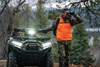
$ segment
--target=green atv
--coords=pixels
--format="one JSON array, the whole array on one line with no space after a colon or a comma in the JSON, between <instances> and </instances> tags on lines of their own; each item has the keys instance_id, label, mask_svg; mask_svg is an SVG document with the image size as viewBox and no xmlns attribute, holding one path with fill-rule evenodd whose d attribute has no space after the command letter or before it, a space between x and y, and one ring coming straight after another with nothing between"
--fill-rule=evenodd
<instances>
[{"instance_id":1,"label":"green atv","mask_svg":"<svg viewBox=\"0 0 100 67\"><path fill-rule=\"evenodd\" d=\"M41 34L44 34L39 32L36 33L34 29L33 30L31 29L14 29L14 31L8 42L8 47L7 62L7 67L18 67L31 66L46 67L53 67L53 60L51 52L52 42L50 38L45 37Z\"/></svg>"}]
</instances>

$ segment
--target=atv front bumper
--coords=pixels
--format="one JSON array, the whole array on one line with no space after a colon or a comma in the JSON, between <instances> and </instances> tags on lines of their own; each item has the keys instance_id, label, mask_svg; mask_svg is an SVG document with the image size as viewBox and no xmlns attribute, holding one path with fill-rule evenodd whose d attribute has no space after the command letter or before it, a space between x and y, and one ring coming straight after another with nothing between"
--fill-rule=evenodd
<instances>
[{"instance_id":1,"label":"atv front bumper","mask_svg":"<svg viewBox=\"0 0 100 67\"><path fill-rule=\"evenodd\" d=\"M44 50L25 50L19 49L15 47L11 46L9 46L10 50L9 48L10 51L8 52L14 52L17 58L19 64L24 65L37 65L42 62L46 60L46 57L47 53L51 52L51 48L48 48Z\"/></svg>"}]
</instances>

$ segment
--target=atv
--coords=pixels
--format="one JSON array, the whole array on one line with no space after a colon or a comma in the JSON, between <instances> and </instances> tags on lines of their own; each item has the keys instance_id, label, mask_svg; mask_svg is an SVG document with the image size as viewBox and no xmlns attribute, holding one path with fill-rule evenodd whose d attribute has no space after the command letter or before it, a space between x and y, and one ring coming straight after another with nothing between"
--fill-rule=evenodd
<instances>
[{"instance_id":1,"label":"atv","mask_svg":"<svg viewBox=\"0 0 100 67\"><path fill-rule=\"evenodd\" d=\"M37 32L33 29L14 29L14 31L11 37L9 38L8 45L7 61L7 67L18 67L31 66L46 67L53 67L53 60L51 52L52 43L51 38L46 37L42 35L44 33Z\"/></svg>"}]
</instances>

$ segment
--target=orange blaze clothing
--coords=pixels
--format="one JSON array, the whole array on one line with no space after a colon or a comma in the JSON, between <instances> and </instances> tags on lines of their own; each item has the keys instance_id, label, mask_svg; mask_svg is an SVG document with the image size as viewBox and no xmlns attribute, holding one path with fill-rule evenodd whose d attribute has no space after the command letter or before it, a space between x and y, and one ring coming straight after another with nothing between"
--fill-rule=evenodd
<instances>
[{"instance_id":1,"label":"orange blaze clothing","mask_svg":"<svg viewBox=\"0 0 100 67\"><path fill-rule=\"evenodd\" d=\"M56 34L56 38L58 41L63 40L72 40L72 27L69 21L64 22L64 21L60 15L60 20L57 27Z\"/></svg>"}]
</instances>

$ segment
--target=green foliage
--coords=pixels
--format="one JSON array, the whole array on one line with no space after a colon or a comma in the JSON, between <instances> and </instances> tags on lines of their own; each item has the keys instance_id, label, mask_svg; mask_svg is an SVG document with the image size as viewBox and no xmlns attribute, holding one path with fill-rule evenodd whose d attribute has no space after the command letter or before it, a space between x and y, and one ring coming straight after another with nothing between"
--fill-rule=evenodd
<instances>
[{"instance_id":1,"label":"green foliage","mask_svg":"<svg viewBox=\"0 0 100 67\"><path fill-rule=\"evenodd\" d=\"M59 17L59 12L56 11L56 10L52 10L48 12L48 18L53 19L57 19L55 18Z\"/></svg>"},{"instance_id":2,"label":"green foliage","mask_svg":"<svg viewBox=\"0 0 100 67\"><path fill-rule=\"evenodd\" d=\"M53 58L55 62L58 62L59 58L58 60L59 57L58 52L58 47L57 43L54 43L53 48L52 46L52 51L51 51L53 55Z\"/></svg>"},{"instance_id":3,"label":"green foliage","mask_svg":"<svg viewBox=\"0 0 100 67\"><path fill-rule=\"evenodd\" d=\"M14 27L24 28L28 28L28 27L32 26L33 22L32 23L33 20L31 6L30 8L29 4L23 4L23 10L22 10L18 13L16 14L14 22Z\"/></svg>"},{"instance_id":4,"label":"green foliage","mask_svg":"<svg viewBox=\"0 0 100 67\"><path fill-rule=\"evenodd\" d=\"M48 18L46 15L46 13L43 2L45 0L38 0L37 9L34 13L35 15L34 21L35 23L35 28L37 28L41 29L46 27Z\"/></svg>"},{"instance_id":5,"label":"green foliage","mask_svg":"<svg viewBox=\"0 0 100 67\"><path fill-rule=\"evenodd\" d=\"M90 52L90 47L88 43L88 35L85 29L85 27L83 23L82 23L78 25L74 28L73 33L73 37L71 51L71 55L70 53L71 57L70 59L72 64L80 64L89 65L93 63L92 56Z\"/></svg>"},{"instance_id":6,"label":"green foliage","mask_svg":"<svg viewBox=\"0 0 100 67\"><path fill-rule=\"evenodd\" d=\"M54 41L53 47L52 47L52 51L51 51L53 55L54 62L57 62L58 63L59 62L59 55L58 55L58 44L57 44L55 39L53 40ZM49 19L54 19L55 20L56 18L59 17L59 13L56 11L55 10L52 10L48 12L48 17ZM50 33L51 34L51 33ZM53 34L53 33L52 34ZM52 35L51 35L52 36Z\"/></svg>"}]
</instances>

